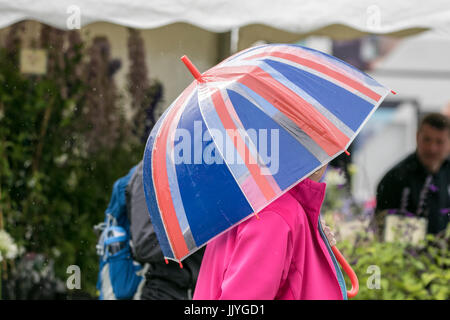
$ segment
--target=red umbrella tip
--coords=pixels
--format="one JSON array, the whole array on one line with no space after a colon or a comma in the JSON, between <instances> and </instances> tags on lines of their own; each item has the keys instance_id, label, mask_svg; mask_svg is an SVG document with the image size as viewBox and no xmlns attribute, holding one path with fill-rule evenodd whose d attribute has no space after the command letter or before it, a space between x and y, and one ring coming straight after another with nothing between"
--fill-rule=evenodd
<instances>
[{"instance_id":1,"label":"red umbrella tip","mask_svg":"<svg viewBox=\"0 0 450 320\"><path fill-rule=\"evenodd\" d=\"M391 93L395 95L398 93L393 90L391 90Z\"/></svg>"},{"instance_id":2,"label":"red umbrella tip","mask_svg":"<svg viewBox=\"0 0 450 320\"><path fill-rule=\"evenodd\" d=\"M169 263L167 259L164 259L165 263L168 264Z\"/></svg>"},{"instance_id":3,"label":"red umbrella tip","mask_svg":"<svg viewBox=\"0 0 450 320\"><path fill-rule=\"evenodd\" d=\"M203 80L200 72L199 71L190 60L186 55L185 55L181 57L181 59L191 73L195 79L201 82L203 82Z\"/></svg>"},{"instance_id":4,"label":"red umbrella tip","mask_svg":"<svg viewBox=\"0 0 450 320\"><path fill-rule=\"evenodd\" d=\"M346 150L345 149L345 154L348 156L350 156L350 153Z\"/></svg>"},{"instance_id":5,"label":"red umbrella tip","mask_svg":"<svg viewBox=\"0 0 450 320\"><path fill-rule=\"evenodd\" d=\"M179 262L179 265L182 270L183 268L183 266L181 262Z\"/></svg>"}]
</instances>

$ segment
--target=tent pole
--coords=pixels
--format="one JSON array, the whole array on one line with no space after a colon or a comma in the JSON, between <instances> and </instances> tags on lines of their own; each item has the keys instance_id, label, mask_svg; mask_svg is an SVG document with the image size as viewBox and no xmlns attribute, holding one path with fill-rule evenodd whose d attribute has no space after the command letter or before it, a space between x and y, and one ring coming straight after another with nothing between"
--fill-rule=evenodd
<instances>
[{"instance_id":1,"label":"tent pole","mask_svg":"<svg viewBox=\"0 0 450 320\"><path fill-rule=\"evenodd\" d=\"M239 40L239 27L236 27L232 29L231 28L230 46L230 53L231 55L237 52L239 48L238 46Z\"/></svg>"}]
</instances>

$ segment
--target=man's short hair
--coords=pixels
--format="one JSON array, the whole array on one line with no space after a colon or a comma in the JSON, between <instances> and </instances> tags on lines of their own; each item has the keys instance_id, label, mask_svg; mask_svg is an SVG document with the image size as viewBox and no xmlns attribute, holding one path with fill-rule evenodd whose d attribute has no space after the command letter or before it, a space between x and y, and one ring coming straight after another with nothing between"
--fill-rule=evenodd
<instances>
[{"instance_id":1,"label":"man's short hair","mask_svg":"<svg viewBox=\"0 0 450 320\"><path fill-rule=\"evenodd\" d=\"M450 132L450 121L449 117L440 113L430 113L423 117L419 125L418 131L419 129L419 132L423 125L427 124L428 125L436 129L441 130L449 130L449 134Z\"/></svg>"}]
</instances>

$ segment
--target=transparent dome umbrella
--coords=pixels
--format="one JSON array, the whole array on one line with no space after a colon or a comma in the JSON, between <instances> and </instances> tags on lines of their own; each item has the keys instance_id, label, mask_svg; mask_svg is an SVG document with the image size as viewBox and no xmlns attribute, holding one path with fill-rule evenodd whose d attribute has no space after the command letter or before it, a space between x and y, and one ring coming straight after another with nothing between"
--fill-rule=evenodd
<instances>
[{"instance_id":1,"label":"transparent dome umbrella","mask_svg":"<svg viewBox=\"0 0 450 320\"><path fill-rule=\"evenodd\" d=\"M237 53L203 73L199 72L185 55L182 59L194 77L194 81L184 90L159 119L149 136L145 149L143 180L147 204L158 239L165 257L179 262L217 236L259 212L294 186L347 149L365 123L390 91L366 74L333 56L298 45L270 44L250 48ZM350 298L357 290L357 278L334 245L329 254L337 256L352 280L353 289L349 294Z\"/></svg>"}]
</instances>

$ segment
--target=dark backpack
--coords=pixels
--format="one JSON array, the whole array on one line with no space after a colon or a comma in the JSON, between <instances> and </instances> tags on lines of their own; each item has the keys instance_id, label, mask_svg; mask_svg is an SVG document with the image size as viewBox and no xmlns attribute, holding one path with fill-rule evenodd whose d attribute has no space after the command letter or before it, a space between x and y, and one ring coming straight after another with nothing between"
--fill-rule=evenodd
<instances>
[{"instance_id":1,"label":"dark backpack","mask_svg":"<svg viewBox=\"0 0 450 320\"><path fill-rule=\"evenodd\" d=\"M137 166L127 185L126 191L128 219L130 222L130 232L133 245L132 249L135 259L140 263L148 268L146 275L146 282L140 295L140 299L188 299L192 297L192 293L195 287L204 250L203 248L194 253L183 261L183 267L181 270L178 264L172 261L168 264L166 264L153 227L146 202L143 185L143 160Z\"/></svg>"},{"instance_id":2,"label":"dark backpack","mask_svg":"<svg viewBox=\"0 0 450 320\"><path fill-rule=\"evenodd\" d=\"M130 233L133 244L133 252L135 260L136 260L142 264L163 261L164 259L159 243L151 222L146 202L143 185L143 160L135 167L136 169L130 178L126 188L126 195L127 217L130 222Z\"/></svg>"}]
</instances>

